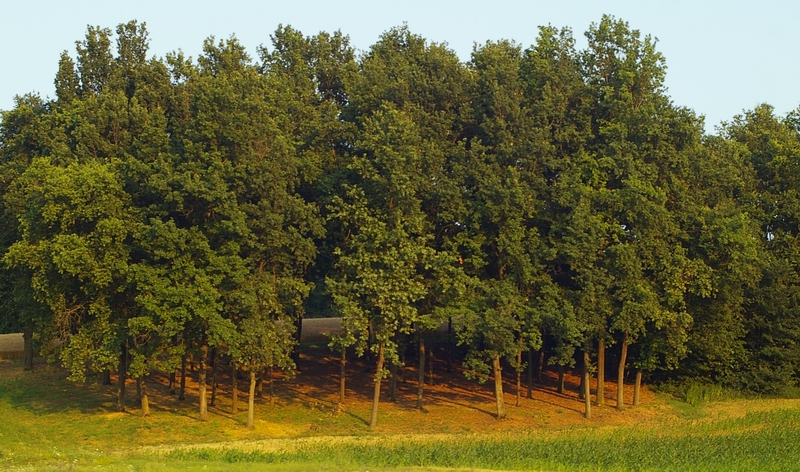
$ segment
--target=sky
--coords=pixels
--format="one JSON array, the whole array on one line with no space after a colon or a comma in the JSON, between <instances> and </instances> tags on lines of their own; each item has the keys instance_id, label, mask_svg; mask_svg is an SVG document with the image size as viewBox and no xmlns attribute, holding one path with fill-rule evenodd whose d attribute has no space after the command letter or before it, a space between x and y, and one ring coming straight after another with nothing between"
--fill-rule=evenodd
<instances>
[{"instance_id":1,"label":"sky","mask_svg":"<svg viewBox=\"0 0 800 472\"><path fill-rule=\"evenodd\" d=\"M150 54L159 57L179 49L196 59L207 36L224 39L234 34L255 58L258 45L270 45L270 35L280 24L290 25L308 35L339 30L350 37L351 44L358 50L365 51L388 29L405 24L414 33L434 42L445 42L466 62L476 43L509 38L524 47L534 44L540 24L571 28L579 48L586 47L583 33L606 13L628 22L631 28L658 39L657 49L665 56L667 67L666 86L674 104L690 108L706 118L706 131L712 133L719 124L764 102L772 105L780 116L800 106L800 26L800 3L795 0L728 1L682 0L660 1L636 0L480 0L407 0L390 2L357 0L229 0L225 1L115 0L0 0L0 111L14 108L14 96L34 92L44 97L54 97L53 83L60 53L66 50L75 58L75 42L83 39L88 25L112 28L133 19L146 23L150 36Z\"/></svg>"}]
</instances>

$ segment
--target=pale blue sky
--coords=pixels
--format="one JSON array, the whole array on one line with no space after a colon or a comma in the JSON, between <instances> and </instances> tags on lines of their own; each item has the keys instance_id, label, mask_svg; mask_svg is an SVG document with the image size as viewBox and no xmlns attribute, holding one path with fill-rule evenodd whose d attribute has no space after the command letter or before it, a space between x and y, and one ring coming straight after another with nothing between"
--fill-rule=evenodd
<instances>
[{"instance_id":1,"label":"pale blue sky","mask_svg":"<svg viewBox=\"0 0 800 472\"><path fill-rule=\"evenodd\" d=\"M342 30L357 49L365 50L386 30L406 22L411 30L431 41L445 42L466 61L475 42L511 38L526 47L535 41L540 24L571 27L580 47L584 46L583 32L606 12L629 22L632 28L659 38L658 49L665 55L668 67L666 83L673 101L706 116L706 129L711 132L718 123L764 102L772 104L781 115L800 106L800 2L787 0L735 1L645 1L619 0L615 1L415 0L388 2L355 0L213 1L95 0L0 0L0 110L11 109L14 95L37 91L43 96L54 96L53 82L60 52L66 49L74 56L74 42L83 38L88 24L112 28L133 18L147 23L151 41L151 55L161 56L178 48L196 58L205 37L227 38L234 33L253 55L259 44L269 44L269 36L279 24L288 24L308 35L323 31Z\"/></svg>"}]
</instances>

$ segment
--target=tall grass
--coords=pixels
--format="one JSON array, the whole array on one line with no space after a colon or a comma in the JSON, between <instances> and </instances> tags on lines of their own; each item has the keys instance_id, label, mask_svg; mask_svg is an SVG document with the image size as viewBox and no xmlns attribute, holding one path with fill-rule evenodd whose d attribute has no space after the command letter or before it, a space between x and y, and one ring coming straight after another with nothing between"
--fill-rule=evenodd
<instances>
[{"instance_id":1,"label":"tall grass","mask_svg":"<svg viewBox=\"0 0 800 472\"><path fill-rule=\"evenodd\" d=\"M750 394L717 384L703 382L699 382L695 380L687 380L685 381L664 383L655 387L657 391L668 394L676 398L693 406L697 406L707 402L733 400L750 397L754 397L754 394Z\"/></svg>"}]
</instances>

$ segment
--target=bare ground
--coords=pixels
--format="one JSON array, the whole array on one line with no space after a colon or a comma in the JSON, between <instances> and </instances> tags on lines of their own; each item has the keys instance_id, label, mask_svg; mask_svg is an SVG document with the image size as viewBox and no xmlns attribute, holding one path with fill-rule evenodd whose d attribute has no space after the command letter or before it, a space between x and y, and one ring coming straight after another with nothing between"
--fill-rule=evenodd
<instances>
[{"instance_id":1,"label":"bare ground","mask_svg":"<svg viewBox=\"0 0 800 472\"><path fill-rule=\"evenodd\" d=\"M616 409L616 383L613 377L606 381L604 392L605 406L593 406L591 420L583 418L584 402L578 398L579 377L573 372L566 372L564 393L557 393L557 372L544 370L541 381L532 384L532 398L527 398L527 387L523 373L520 406L516 406L516 372L508 366L504 370L504 399L508 416L503 422L496 420L492 378L483 384L465 378L456 353L452 353L453 362L447 362L448 352L441 344L434 349L433 384L426 372L423 409L416 409L417 389L416 361L411 354L400 371L395 403L388 401L388 380L383 380L378 429L383 432L397 434L478 432L597 425L637 424L670 414L670 408L645 387L641 391L641 406L632 408L633 385L625 384L626 407L623 412ZM265 419L259 421L263 437L289 437L312 434L353 434L354 424L363 429L369 421L375 367L373 362L350 355L347 366L347 388L345 403L339 406L339 357L329 350L324 341L313 344L304 343L297 362L297 375L289 380L278 372L275 379L276 407L299 408L316 412L322 417L349 416L352 421L330 421L302 426L281 425L270 422L269 401L265 398L258 400L260 413ZM153 374L148 380L151 405L156 415L159 409L195 415L198 388L196 371L187 374L187 400L182 402L167 390L168 376L162 373ZM241 422L241 416L231 415L231 368L224 362L220 365L216 406L210 412ZM338 327L338 320L309 320L302 331L304 340L326 339L323 334L333 333ZM0 335L0 353L22 353L22 335ZM240 373L240 411L246 409L246 378ZM130 412L136 412L134 382L128 381L128 403ZM107 401L103 404L109 413L113 411L112 403L115 387L106 386ZM596 397L596 378L591 383L593 404ZM266 381L263 390L264 398L270 394Z\"/></svg>"},{"instance_id":2,"label":"bare ground","mask_svg":"<svg viewBox=\"0 0 800 472\"><path fill-rule=\"evenodd\" d=\"M646 388L641 389L641 406L632 408L633 385L625 385L626 407L623 412L616 409L616 383L607 381L605 387L606 406L593 406L591 420L584 419L584 402L578 398L579 377L570 371L565 374L565 393L557 393L557 372L544 371L541 382L533 385L531 399L527 398L527 388L523 377L520 407L516 406L515 373L510 367L505 369L504 387L507 418L501 421L496 420L492 378L483 384L465 378L460 366L453 362L448 373L445 349L439 348L435 354L433 386L426 373L423 408L417 410L417 369L410 365L402 369L395 402L389 402L387 380L382 381L378 431L387 434L419 434L468 433L570 428L574 426L640 424L672 414L671 408ZM275 380L275 407L269 407L269 388L266 381L263 387L263 397L258 399L256 429L260 431L260 437L286 437L351 434L365 430L369 420L373 387L374 365L363 359L350 358L347 365L347 384L345 404L339 405L339 359L324 345L303 347L297 366L297 375L290 380L277 372ZM194 416L197 402L196 373L187 375L187 402L178 402L175 395L167 394L167 375L154 375L151 379L151 403L157 409L176 411L183 409L185 414ZM235 417L230 414L232 389L229 365L221 365L216 407L209 410L214 414L243 421L242 413ZM281 423L275 416L275 408L301 409L315 413L320 419L303 424ZM239 411L247 410L246 379L241 373ZM352 418L350 422L338 422L330 418L346 415ZM592 400L596 400L596 378L592 383ZM128 392L135 392L131 383Z\"/></svg>"}]
</instances>

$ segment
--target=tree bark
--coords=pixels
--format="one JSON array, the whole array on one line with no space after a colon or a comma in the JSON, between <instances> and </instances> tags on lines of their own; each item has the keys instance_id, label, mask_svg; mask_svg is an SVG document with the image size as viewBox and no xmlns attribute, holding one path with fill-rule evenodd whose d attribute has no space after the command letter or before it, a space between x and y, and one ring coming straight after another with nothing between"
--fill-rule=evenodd
<instances>
[{"instance_id":1,"label":"tree bark","mask_svg":"<svg viewBox=\"0 0 800 472\"><path fill-rule=\"evenodd\" d=\"M625 365L627 356L628 344L628 334L623 332L623 337L621 345L621 354L618 367L617 390L617 410L624 410L624 394L623 390L624 384L624 379Z\"/></svg>"},{"instance_id":2,"label":"tree bark","mask_svg":"<svg viewBox=\"0 0 800 472\"><path fill-rule=\"evenodd\" d=\"M238 414L238 400L239 395L238 386L238 369L235 363L232 362L232 404L231 411L233 415Z\"/></svg>"},{"instance_id":3,"label":"tree bark","mask_svg":"<svg viewBox=\"0 0 800 472\"><path fill-rule=\"evenodd\" d=\"M248 413L246 427L249 428L253 428L254 424L254 405L256 385L256 373L252 370L249 372L250 376L250 382L248 400Z\"/></svg>"},{"instance_id":4,"label":"tree bark","mask_svg":"<svg viewBox=\"0 0 800 472\"><path fill-rule=\"evenodd\" d=\"M169 394L175 394L176 392L176 387L175 389L176 381L176 372L174 369L169 375L169 379L168 390Z\"/></svg>"},{"instance_id":5,"label":"tree bark","mask_svg":"<svg viewBox=\"0 0 800 472\"><path fill-rule=\"evenodd\" d=\"M516 373L516 401L515 406L520 408L521 404L521 378L522 372L521 368L522 360L522 350L518 348L517 353L517 366Z\"/></svg>"},{"instance_id":6,"label":"tree bark","mask_svg":"<svg viewBox=\"0 0 800 472\"><path fill-rule=\"evenodd\" d=\"M642 369L637 369L636 372L634 389L634 393L633 406L638 406L640 401L640 393L642 377Z\"/></svg>"},{"instance_id":7,"label":"tree bark","mask_svg":"<svg viewBox=\"0 0 800 472\"><path fill-rule=\"evenodd\" d=\"M217 349L213 347L211 356L212 366L211 389L211 393L210 406L215 406L216 395L217 391L217 377L219 358Z\"/></svg>"},{"instance_id":8,"label":"tree bark","mask_svg":"<svg viewBox=\"0 0 800 472\"><path fill-rule=\"evenodd\" d=\"M596 404L600 406L604 405L605 379L605 340L602 333L598 339L597 366L597 385Z\"/></svg>"},{"instance_id":9,"label":"tree bark","mask_svg":"<svg viewBox=\"0 0 800 472\"><path fill-rule=\"evenodd\" d=\"M181 374L179 395L178 399L181 401L185 400L186 380L187 356L185 352L182 357L181 370Z\"/></svg>"},{"instance_id":10,"label":"tree bark","mask_svg":"<svg viewBox=\"0 0 800 472\"><path fill-rule=\"evenodd\" d=\"M423 409L424 376L425 372L425 362L426 354L424 340L424 336L420 335L419 338L419 356L417 396L417 403L416 407L419 409Z\"/></svg>"},{"instance_id":11,"label":"tree bark","mask_svg":"<svg viewBox=\"0 0 800 472\"><path fill-rule=\"evenodd\" d=\"M590 382L590 357L588 351L585 350L583 354L583 380L584 388L585 414L585 418L590 419L591 417L591 405Z\"/></svg>"},{"instance_id":12,"label":"tree bark","mask_svg":"<svg viewBox=\"0 0 800 472\"><path fill-rule=\"evenodd\" d=\"M557 393L563 394L564 392L564 367L563 365L559 365L558 370L558 378Z\"/></svg>"},{"instance_id":13,"label":"tree bark","mask_svg":"<svg viewBox=\"0 0 800 472\"><path fill-rule=\"evenodd\" d=\"M146 388L146 381L142 378L137 379L137 384L139 385L139 389L141 393L141 400L142 417L150 417L150 412L149 401Z\"/></svg>"},{"instance_id":14,"label":"tree bark","mask_svg":"<svg viewBox=\"0 0 800 472\"><path fill-rule=\"evenodd\" d=\"M33 330L30 325L26 325L23 332L23 338L24 344L23 348L24 358L23 363L24 367L22 368L26 371L30 371L33 370L34 351L33 342Z\"/></svg>"},{"instance_id":15,"label":"tree bark","mask_svg":"<svg viewBox=\"0 0 800 472\"><path fill-rule=\"evenodd\" d=\"M385 345L382 341L379 345L378 359L377 364L376 374L373 397L373 402L371 415L369 428L374 429L377 423L378 407L380 396L381 377L384 363L384 353Z\"/></svg>"},{"instance_id":16,"label":"tree bark","mask_svg":"<svg viewBox=\"0 0 800 472\"><path fill-rule=\"evenodd\" d=\"M527 398L532 400L533 396L532 392L533 376L533 366L534 354L532 349L529 349L527 355L528 359L527 374Z\"/></svg>"},{"instance_id":17,"label":"tree bark","mask_svg":"<svg viewBox=\"0 0 800 472\"><path fill-rule=\"evenodd\" d=\"M100 377L99 382L102 385L112 385L111 376L110 377L110 372L109 370L105 370L101 373Z\"/></svg>"},{"instance_id":18,"label":"tree bark","mask_svg":"<svg viewBox=\"0 0 800 472\"><path fill-rule=\"evenodd\" d=\"M346 388L346 348L343 348L342 351L340 365L340 373L339 396L339 403L343 404L345 400Z\"/></svg>"},{"instance_id":19,"label":"tree bark","mask_svg":"<svg viewBox=\"0 0 800 472\"><path fill-rule=\"evenodd\" d=\"M201 348L199 367L199 395L200 421L207 421L207 411L208 407L207 402L206 387L206 360L208 352L208 346L204 344Z\"/></svg>"},{"instance_id":20,"label":"tree bark","mask_svg":"<svg viewBox=\"0 0 800 472\"><path fill-rule=\"evenodd\" d=\"M123 412L125 411L125 386L127 370L127 347L126 342L122 342L121 351L119 359L118 370L118 411Z\"/></svg>"},{"instance_id":21,"label":"tree bark","mask_svg":"<svg viewBox=\"0 0 800 472\"><path fill-rule=\"evenodd\" d=\"M499 354L495 354L493 360L493 365L495 392L497 411L497 419L502 419L506 417L506 413L504 403L504 397L502 381L502 371Z\"/></svg>"}]
</instances>

